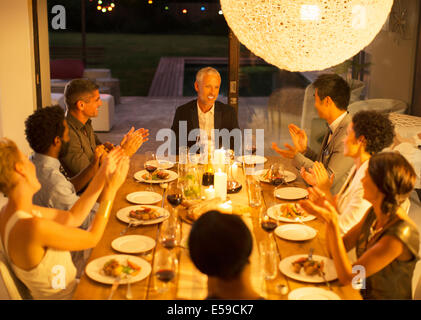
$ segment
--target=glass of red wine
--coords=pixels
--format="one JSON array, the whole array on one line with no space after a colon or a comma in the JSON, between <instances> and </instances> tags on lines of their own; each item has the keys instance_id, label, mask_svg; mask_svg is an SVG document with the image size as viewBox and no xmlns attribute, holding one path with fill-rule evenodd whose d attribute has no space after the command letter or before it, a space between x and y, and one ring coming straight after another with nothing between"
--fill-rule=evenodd
<instances>
[{"instance_id":1,"label":"glass of red wine","mask_svg":"<svg viewBox=\"0 0 421 320\"><path fill-rule=\"evenodd\" d=\"M269 233L273 232L276 228L278 225L276 220L272 218L267 214L267 210L266 210L263 208L261 208L259 219L260 224L263 230Z\"/></svg>"},{"instance_id":2,"label":"glass of red wine","mask_svg":"<svg viewBox=\"0 0 421 320\"><path fill-rule=\"evenodd\" d=\"M149 175L149 179L152 180L152 175L158 168L158 164L156 160L155 155L153 152L149 151L147 151L145 155L146 155L144 166L145 170L148 171ZM147 190L153 192L152 181L147 189Z\"/></svg>"},{"instance_id":3,"label":"glass of red wine","mask_svg":"<svg viewBox=\"0 0 421 320\"><path fill-rule=\"evenodd\" d=\"M171 205L173 207L173 211L176 212L176 208L182 203L183 199L182 193L183 195L182 189L178 183L177 181L176 181L169 184L168 192L167 196L167 200Z\"/></svg>"},{"instance_id":4,"label":"glass of red wine","mask_svg":"<svg viewBox=\"0 0 421 320\"><path fill-rule=\"evenodd\" d=\"M178 263L175 252L161 248L161 249L156 252L154 260L154 274L156 279L160 282L156 283L156 288L159 293L163 293L168 291L169 287L169 283L175 278L177 265Z\"/></svg>"}]
</instances>

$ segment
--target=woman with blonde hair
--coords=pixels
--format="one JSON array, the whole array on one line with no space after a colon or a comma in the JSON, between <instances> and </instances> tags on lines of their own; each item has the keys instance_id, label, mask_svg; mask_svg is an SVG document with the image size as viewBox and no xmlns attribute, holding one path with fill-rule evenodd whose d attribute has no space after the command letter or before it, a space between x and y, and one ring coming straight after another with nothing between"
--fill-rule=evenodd
<instances>
[{"instance_id":1,"label":"woman with blonde hair","mask_svg":"<svg viewBox=\"0 0 421 320\"><path fill-rule=\"evenodd\" d=\"M100 240L107 223L116 193L124 181L129 167L129 160L121 148L116 148L106 158L97 173L80 199L69 211L65 211L33 205L32 197L40 188L34 164L24 155L20 151L14 142L6 138L0 138L0 189L8 198L8 203L0 210L0 246L15 274L25 285L34 299L70 299L76 287L76 270L69 251L75 251L93 248ZM101 199L98 211L89 231L77 228L84 220L100 194Z\"/></svg>"},{"instance_id":2,"label":"woman with blonde hair","mask_svg":"<svg viewBox=\"0 0 421 320\"><path fill-rule=\"evenodd\" d=\"M362 286L361 293L365 299L411 299L412 295L411 284L415 265L418 259L419 241L419 232L415 224L408 217L401 205L409 196L414 187L416 176L413 168L401 154L389 152L373 155L369 161L368 168L362 182L364 190L364 198L373 205L366 213L362 220L342 237L340 231L336 209L326 198L324 193L318 188L310 188L310 200L300 201L301 206L308 212L317 216L326 222L326 242L333 259L340 282L345 285L350 284L355 276L354 266L362 267L365 272L366 279ZM347 252L356 247L357 261L352 265L348 259Z\"/></svg>"}]
</instances>

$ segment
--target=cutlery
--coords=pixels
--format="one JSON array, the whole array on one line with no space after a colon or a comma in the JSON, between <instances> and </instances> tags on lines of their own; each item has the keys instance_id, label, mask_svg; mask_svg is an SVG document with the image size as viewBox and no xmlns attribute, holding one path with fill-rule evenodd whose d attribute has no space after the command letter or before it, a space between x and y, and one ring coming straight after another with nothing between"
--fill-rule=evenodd
<instances>
[{"instance_id":1,"label":"cutlery","mask_svg":"<svg viewBox=\"0 0 421 320\"><path fill-rule=\"evenodd\" d=\"M310 250L308 256L308 260L311 261L313 260L312 257L314 250L314 248L310 248Z\"/></svg>"},{"instance_id":2,"label":"cutlery","mask_svg":"<svg viewBox=\"0 0 421 320\"><path fill-rule=\"evenodd\" d=\"M164 189L162 198L162 202L161 206L163 209L164 205L165 197L166 190L168 187L168 183L163 183L159 185L161 186L160 187Z\"/></svg>"},{"instance_id":3,"label":"cutlery","mask_svg":"<svg viewBox=\"0 0 421 320\"><path fill-rule=\"evenodd\" d=\"M130 279L131 281L130 275L127 275L128 283L127 291L126 295L126 299L130 299L129 300L133 299L131 288Z\"/></svg>"},{"instance_id":4,"label":"cutlery","mask_svg":"<svg viewBox=\"0 0 421 320\"><path fill-rule=\"evenodd\" d=\"M325 272L320 270L319 269L319 273L322 277L325 283L329 290L333 291L333 289L332 289L330 284L327 280L325 276Z\"/></svg>"},{"instance_id":5,"label":"cutlery","mask_svg":"<svg viewBox=\"0 0 421 320\"><path fill-rule=\"evenodd\" d=\"M124 235L133 224L135 221L134 219L130 219L129 222L129 224L125 227L127 228L123 229L120 233L120 236Z\"/></svg>"},{"instance_id":6,"label":"cutlery","mask_svg":"<svg viewBox=\"0 0 421 320\"><path fill-rule=\"evenodd\" d=\"M112 286L110 294L108 298L108 300L111 300L115 292L118 287L121 280L121 278L119 275L114 281L113 285Z\"/></svg>"}]
</instances>

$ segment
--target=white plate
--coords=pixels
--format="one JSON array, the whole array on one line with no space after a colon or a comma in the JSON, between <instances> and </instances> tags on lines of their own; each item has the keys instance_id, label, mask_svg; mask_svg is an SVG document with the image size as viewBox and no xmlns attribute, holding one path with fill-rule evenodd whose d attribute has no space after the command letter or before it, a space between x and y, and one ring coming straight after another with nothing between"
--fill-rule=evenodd
<instances>
[{"instance_id":1,"label":"white plate","mask_svg":"<svg viewBox=\"0 0 421 320\"><path fill-rule=\"evenodd\" d=\"M245 156L241 156L237 157L237 161L241 162L242 163L244 162L249 165L254 164L266 163L267 159L268 158L256 155L243 155Z\"/></svg>"},{"instance_id":2,"label":"white plate","mask_svg":"<svg viewBox=\"0 0 421 320\"><path fill-rule=\"evenodd\" d=\"M160 169L169 169L173 167L174 165L174 163L167 160L161 159L157 159L159 160L150 160L146 162L146 164L154 166Z\"/></svg>"},{"instance_id":3,"label":"white plate","mask_svg":"<svg viewBox=\"0 0 421 320\"><path fill-rule=\"evenodd\" d=\"M321 288L315 287L303 287L294 290L290 292L288 296L288 300L341 300L341 299L337 294L332 291Z\"/></svg>"},{"instance_id":4,"label":"white plate","mask_svg":"<svg viewBox=\"0 0 421 320\"><path fill-rule=\"evenodd\" d=\"M300 258L309 256L306 254L301 254L287 257L281 260L279 264L279 268L282 273L287 276L295 280L312 283L324 283L325 281L322 276L318 274L310 276L306 274L302 267L299 273L295 273L292 266L292 263ZM331 281L337 279L337 275L335 267L333 260L326 257L321 256L313 254L312 259L318 261L324 260L324 267L325 277L327 281Z\"/></svg>"},{"instance_id":5,"label":"white plate","mask_svg":"<svg viewBox=\"0 0 421 320\"><path fill-rule=\"evenodd\" d=\"M285 225L279 226L274 230L275 234L279 237L288 240L297 241L301 241L313 239L317 234L316 230L308 226L300 224L287 224Z\"/></svg>"},{"instance_id":6,"label":"white plate","mask_svg":"<svg viewBox=\"0 0 421 320\"><path fill-rule=\"evenodd\" d=\"M129 255L111 255L98 258L92 261L86 266L85 271L88 277L98 282L106 284L113 284L115 279L114 277L108 276L103 273L102 269L105 263L111 259L115 259L122 264L126 264L128 259L135 264L141 267L140 272L136 276L130 277L130 283L138 282L146 278L150 274L151 270L151 266L148 262L141 258L135 256ZM120 281L120 284L127 284L129 279L123 277Z\"/></svg>"},{"instance_id":7,"label":"white plate","mask_svg":"<svg viewBox=\"0 0 421 320\"><path fill-rule=\"evenodd\" d=\"M304 198L308 196L308 192L306 189L294 187L287 187L283 188L280 188L275 190L275 196L278 198L286 200L296 200Z\"/></svg>"},{"instance_id":8,"label":"white plate","mask_svg":"<svg viewBox=\"0 0 421 320\"><path fill-rule=\"evenodd\" d=\"M165 172L169 174L168 178L163 180L146 180L141 177L145 174L149 174L146 170L143 170L139 171L134 174L134 178L141 182L150 183L166 183L174 180L178 178L178 174L172 171L166 170L162 170Z\"/></svg>"},{"instance_id":9,"label":"white plate","mask_svg":"<svg viewBox=\"0 0 421 320\"><path fill-rule=\"evenodd\" d=\"M284 222L288 222L293 223L298 222L305 222L313 220L317 218L313 215L309 214L303 217L294 219L289 218L282 216L280 212L281 208L282 207L287 205L289 204L278 204L268 208L267 213L270 218Z\"/></svg>"},{"instance_id":10,"label":"white plate","mask_svg":"<svg viewBox=\"0 0 421 320\"><path fill-rule=\"evenodd\" d=\"M129 235L121 237L114 239L111 244L112 248L120 252L125 253L139 253L148 251L154 248L156 244L155 240L149 237L141 235Z\"/></svg>"},{"instance_id":11,"label":"white plate","mask_svg":"<svg viewBox=\"0 0 421 320\"><path fill-rule=\"evenodd\" d=\"M158 223L163 221L167 219L170 215L170 213L165 209L157 206L147 205L139 205L135 206L131 206L120 209L116 214L117 218L122 221L126 223L130 223L130 219L129 214L131 210L135 210L139 209L143 207L148 207L152 208L156 210L161 217L161 215L164 217L160 218L151 220L143 221L137 221L132 225L149 225Z\"/></svg>"},{"instance_id":12,"label":"white plate","mask_svg":"<svg viewBox=\"0 0 421 320\"><path fill-rule=\"evenodd\" d=\"M154 192L144 191L140 191L138 192L134 192L127 195L126 198L129 202L137 204L153 204L158 202L162 200L162 196L159 194Z\"/></svg>"},{"instance_id":13,"label":"white plate","mask_svg":"<svg viewBox=\"0 0 421 320\"><path fill-rule=\"evenodd\" d=\"M263 177L267 172L270 169L266 169L262 170L259 170L255 172L255 175L257 175L260 181L268 183L271 183L271 181L267 179L264 179ZM292 182L293 181L297 178L295 174L289 171L285 170L284 171L284 176L286 183Z\"/></svg>"}]
</instances>

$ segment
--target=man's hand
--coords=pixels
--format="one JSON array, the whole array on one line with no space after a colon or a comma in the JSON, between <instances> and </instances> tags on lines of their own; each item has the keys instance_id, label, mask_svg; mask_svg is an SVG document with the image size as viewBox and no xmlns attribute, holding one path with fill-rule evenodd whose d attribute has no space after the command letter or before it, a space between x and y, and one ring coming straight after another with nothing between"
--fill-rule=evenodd
<instances>
[{"instance_id":1,"label":"man's hand","mask_svg":"<svg viewBox=\"0 0 421 320\"><path fill-rule=\"evenodd\" d=\"M289 150L284 150L279 148L275 142L273 142L272 145L272 149L283 157L286 158L291 159L295 158L294 157L298 152L295 148L286 143L283 145Z\"/></svg>"},{"instance_id":2,"label":"man's hand","mask_svg":"<svg viewBox=\"0 0 421 320\"><path fill-rule=\"evenodd\" d=\"M140 148L142 144L148 140L149 133L148 129L141 128L135 131L133 126L129 131L123 138L120 144L121 146L129 157L136 153L139 148Z\"/></svg>"},{"instance_id":3,"label":"man's hand","mask_svg":"<svg viewBox=\"0 0 421 320\"><path fill-rule=\"evenodd\" d=\"M106 147L103 145L98 145L95 150L94 155L93 161L91 162L95 165L99 165L101 163L108 153Z\"/></svg>"},{"instance_id":4,"label":"man's hand","mask_svg":"<svg viewBox=\"0 0 421 320\"><path fill-rule=\"evenodd\" d=\"M301 129L297 126L293 124L289 124L288 127L291 138L295 147L298 152L303 153L306 151L307 147L308 139L306 134L304 130Z\"/></svg>"}]
</instances>

